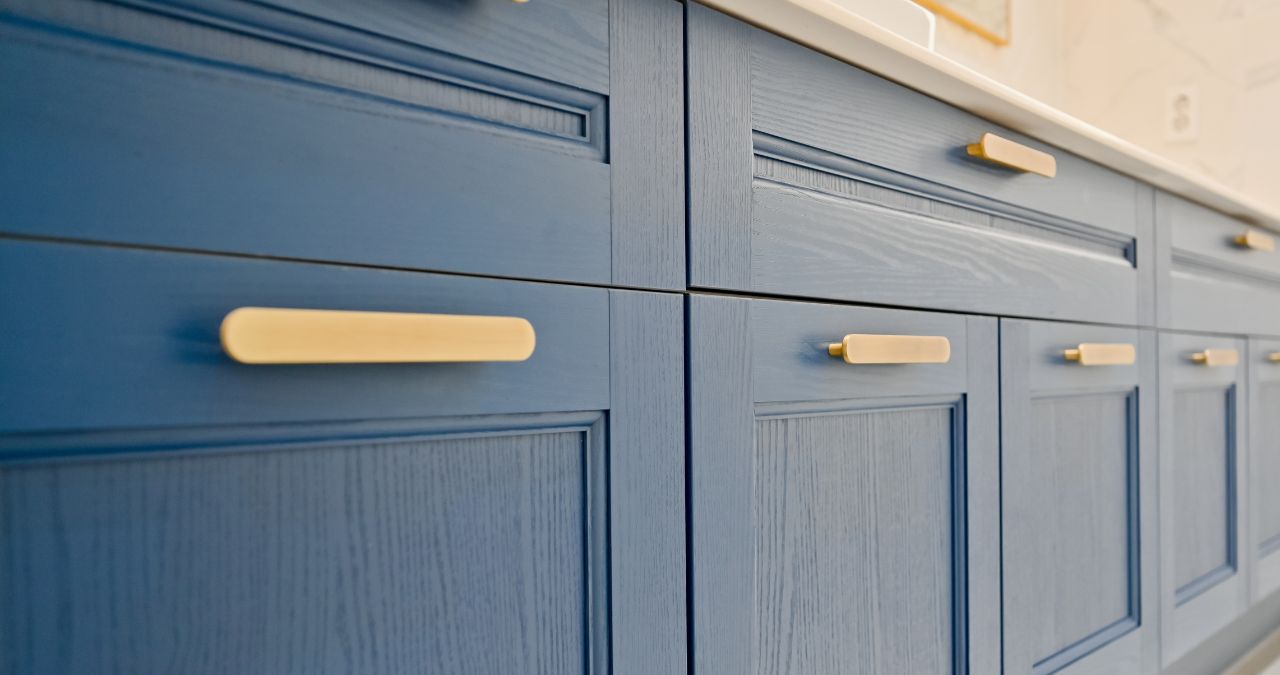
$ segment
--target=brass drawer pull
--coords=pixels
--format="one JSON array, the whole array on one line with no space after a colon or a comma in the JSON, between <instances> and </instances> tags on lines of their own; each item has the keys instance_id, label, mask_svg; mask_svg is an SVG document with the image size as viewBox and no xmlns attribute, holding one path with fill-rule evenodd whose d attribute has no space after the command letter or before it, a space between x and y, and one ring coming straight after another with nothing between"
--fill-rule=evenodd
<instances>
[{"instance_id":1,"label":"brass drawer pull","mask_svg":"<svg viewBox=\"0 0 1280 675\"><path fill-rule=\"evenodd\" d=\"M1098 343L1081 343L1077 347L1064 350L1063 355L1066 361L1077 363L1083 366L1103 366L1130 365L1136 362L1136 350L1134 345L1123 343L1110 344Z\"/></svg>"},{"instance_id":2,"label":"brass drawer pull","mask_svg":"<svg viewBox=\"0 0 1280 675\"><path fill-rule=\"evenodd\" d=\"M1272 363L1280 363L1280 352L1272 352L1267 356L1267 360Z\"/></svg>"},{"instance_id":3,"label":"brass drawer pull","mask_svg":"<svg viewBox=\"0 0 1280 675\"><path fill-rule=\"evenodd\" d=\"M1192 354L1191 359L1194 363L1211 367L1217 367L1234 366L1238 364L1239 360L1239 355L1237 349L1207 349Z\"/></svg>"},{"instance_id":4,"label":"brass drawer pull","mask_svg":"<svg viewBox=\"0 0 1280 675\"><path fill-rule=\"evenodd\" d=\"M1270 235L1259 230L1253 229L1249 229L1244 233L1237 236L1234 240L1237 245L1243 248L1266 252L1275 252L1275 239Z\"/></svg>"},{"instance_id":5,"label":"brass drawer pull","mask_svg":"<svg viewBox=\"0 0 1280 675\"><path fill-rule=\"evenodd\" d=\"M842 357L847 364L859 365L948 363L950 357L950 343L946 337L935 336L850 334L843 337L842 342L829 344L828 351L832 357Z\"/></svg>"},{"instance_id":6,"label":"brass drawer pull","mask_svg":"<svg viewBox=\"0 0 1280 675\"><path fill-rule=\"evenodd\" d=\"M250 307L242 307L232 311L223 319L220 332L223 349L233 360L248 364L303 364L524 361L534 352L536 336L532 325L523 318L507 317Z\"/></svg>"},{"instance_id":7,"label":"brass drawer pull","mask_svg":"<svg viewBox=\"0 0 1280 675\"><path fill-rule=\"evenodd\" d=\"M990 133L984 133L978 142L967 145L967 152L971 156L1024 172L1034 173L1052 179L1056 174L1056 159L1052 155Z\"/></svg>"}]
</instances>

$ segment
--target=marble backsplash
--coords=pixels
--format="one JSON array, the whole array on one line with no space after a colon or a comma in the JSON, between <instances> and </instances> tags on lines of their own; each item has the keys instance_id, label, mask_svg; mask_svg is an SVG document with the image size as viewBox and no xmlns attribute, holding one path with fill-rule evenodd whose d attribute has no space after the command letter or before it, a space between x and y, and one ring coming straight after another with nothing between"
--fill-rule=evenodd
<instances>
[{"instance_id":1,"label":"marble backsplash","mask_svg":"<svg viewBox=\"0 0 1280 675\"><path fill-rule=\"evenodd\" d=\"M1280 0L1012 0L1012 44L1000 48L946 21L939 19L937 51L1090 123L1183 164L1280 209Z\"/></svg>"}]
</instances>

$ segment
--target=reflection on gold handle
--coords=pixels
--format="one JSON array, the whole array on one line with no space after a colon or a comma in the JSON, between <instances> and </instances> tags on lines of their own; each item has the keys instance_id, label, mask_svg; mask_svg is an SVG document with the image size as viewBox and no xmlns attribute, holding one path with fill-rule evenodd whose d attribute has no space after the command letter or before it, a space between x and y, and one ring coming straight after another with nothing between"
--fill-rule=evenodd
<instances>
[{"instance_id":1,"label":"reflection on gold handle","mask_svg":"<svg viewBox=\"0 0 1280 675\"><path fill-rule=\"evenodd\" d=\"M1272 352L1267 357L1269 362L1276 363L1280 363L1280 352Z\"/></svg>"},{"instance_id":2,"label":"reflection on gold handle","mask_svg":"<svg viewBox=\"0 0 1280 675\"><path fill-rule=\"evenodd\" d=\"M857 365L947 363L950 358L950 343L946 337L933 336L850 334L844 337L842 342L829 344L828 351L831 356L840 357L847 363Z\"/></svg>"},{"instance_id":3,"label":"reflection on gold handle","mask_svg":"<svg viewBox=\"0 0 1280 675\"><path fill-rule=\"evenodd\" d=\"M1118 343L1114 344L1092 343L1081 343L1077 347L1064 350L1063 355L1065 360L1077 363L1083 366L1097 366L1130 365L1136 361L1136 350L1133 344Z\"/></svg>"},{"instance_id":4,"label":"reflection on gold handle","mask_svg":"<svg viewBox=\"0 0 1280 675\"><path fill-rule=\"evenodd\" d=\"M1244 233L1237 236L1234 241L1238 246L1249 249L1267 252L1275 252L1275 239L1270 235L1255 229L1249 229Z\"/></svg>"},{"instance_id":5,"label":"reflection on gold handle","mask_svg":"<svg viewBox=\"0 0 1280 675\"><path fill-rule=\"evenodd\" d=\"M966 146L969 155L1020 171L1033 173L1050 178L1056 176L1056 159L1052 155L990 133L984 133L978 142Z\"/></svg>"},{"instance_id":6,"label":"reflection on gold handle","mask_svg":"<svg viewBox=\"0 0 1280 675\"><path fill-rule=\"evenodd\" d=\"M248 364L297 364L522 361L533 354L536 338L532 325L524 318L508 317L243 307L228 313L221 323L221 340L224 351L234 360Z\"/></svg>"},{"instance_id":7,"label":"reflection on gold handle","mask_svg":"<svg viewBox=\"0 0 1280 675\"><path fill-rule=\"evenodd\" d=\"M1192 354L1190 359L1195 363L1211 367L1230 366L1238 365L1239 357L1237 349L1206 349Z\"/></svg>"}]
</instances>

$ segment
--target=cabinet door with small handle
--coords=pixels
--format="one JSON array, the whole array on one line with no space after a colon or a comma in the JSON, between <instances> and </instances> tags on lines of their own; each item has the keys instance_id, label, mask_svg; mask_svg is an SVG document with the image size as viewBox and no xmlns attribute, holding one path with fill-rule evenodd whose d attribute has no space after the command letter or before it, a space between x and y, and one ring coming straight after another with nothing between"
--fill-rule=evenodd
<instances>
[{"instance_id":1,"label":"cabinet door with small handle","mask_svg":"<svg viewBox=\"0 0 1280 675\"><path fill-rule=\"evenodd\" d=\"M999 670L996 322L989 318L872 308L694 295L689 304L691 433L690 472L694 666L699 674L992 673Z\"/></svg>"},{"instance_id":2,"label":"cabinet door with small handle","mask_svg":"<svg viewBox=\"0 0 1280 675\"><path fill-rule=\"evenodd\" d=\"M1253 557L1247 554L1248 513L1244 462L1247 456L1246 341L1237 338L1186 333L1160 333L1160 475L1162 650L1165 665L1170 664L1238 617L1249 607L1248 584Z\"/></svg>"},{"instance_id":3,"label":"cabinet door with small handle","mask_svg":"<svg viewBox=\"0 0 1280 675\"><path fill-rule=\"evenodd\" d=\"M1253 339L1249 341L1248 364L1250 388L1249 411L1250 426L1248 474L1252 503L1253 536L1248 548L1255 560L1253 601L1260 601L1280 588L1280 340Z\"/></svg>"},{"instance_id":4,"label":"cabinet door with small handle","mask_svg":"<svg viewBox=\"0 0 1280 675\"><path fill-rule=\"evenodd\" d=\"M1156 609L1155 522L1155 341L1153 333L1133 329L1001 319L1004 672L1010 675L1098 672L1152 673L1156 668Z\"/></svg>"}]
</instances>

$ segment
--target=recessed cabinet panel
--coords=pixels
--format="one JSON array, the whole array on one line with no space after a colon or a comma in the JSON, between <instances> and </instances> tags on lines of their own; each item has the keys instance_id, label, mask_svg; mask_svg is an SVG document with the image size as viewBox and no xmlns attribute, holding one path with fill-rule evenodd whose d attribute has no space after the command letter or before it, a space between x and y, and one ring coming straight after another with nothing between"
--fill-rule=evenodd
<instances>
[{"instance_id":1,"label":"recessed cabinet panel","mask_svg":"<svg viewBox=\"0 0 1280 675\"><path fill-rule=\"evenodd\" d=\"M1154 601L1156 577L1154 559L1143 560L1142 550L1154 544L1154 446L1142 443L1154 426L1154 336L1150 332L1095 326L1002 320L1002 473L1005 673L1095 672L1151 673L1157 665ZM1092 342L1125 346L1136 357L1098 365L1067 358L1067 351Z\"/></svg>"},{"instance_id":2,"label":"recessed cabinet panel","mask_svg":"<svg viewBox=\"0 0 1280 675\"><path fill-rule=\"evenodd\" d=\"M720 675L887 673L989 673L999 671L999 563L995 319L821 304L693 295L690 299L690 475L694 660L697 673ZM855 365L831 354L831 346L849 334L874 334L890 345L896 336L927 336L950 344L950 358L944 362Z\"/></svg>"},{"instance_id":3,"label":"recessed cabinet panel","mask_svg":"<svg viewBox=\"0 0 1280 675\"><path fill-rule=\"evenodd\" d=\"M329 444L207 448L202 451L0 468L0 579L4 579L0 647L8 673L218 673L241 672L316 673L417 671L463 673L585 673L607 639L603 595L591 597L604 572L603 420L599 414L561 420L560 428L503 430Z\"/></svg>"},{"instance_id":4,"label":"recessed cabinet panel","mask_svg":"<svg viewBox=\"0 0 1280 675\"><path fill-rule=\"evenodd\" d=\"M1234 572L1235 564L1232 534L1235 530L1234 477L1235 450L1232 434L1235 391L1215 389L1176 391L1174 395L1174 434L1169 460L1173 463L1172 493L1174 542L1173 563L1176 602L1182 603L1221 578Z\"/></svg>"},{"instance_id":5,"label":"recessed cabinet panel","mask_svg":"<svg viewBox=\"0 0 1280 675\"><path fill-rule=\"evenodd\" d=\"M1134 603L1137 555L1130 542L1137 523L1129 482L1130 471L1135 468L1132 394L1121 392L1037 398L1032 402L1032 445L1025 450L1035 455L1026 478L1041 495L1025 511L1009 514L1011 546L1052 552L1048 555L1029 556L1027 574L1041 581L1040 591L1029 598L1034 615L1045 618L1030 628L1031 648L1038 662L1046 662L1071 647L1125 627L1135 628ZM1019 452L1017 448L1006 448L1007 453Z\"/></svg>"},{"instance_id":6,"label":"recessed cabinet panel","mask_svg":"<svg viewBox=\"0 0 1280 675\"><path fill-rule=\"evenodd\" d=\"M759 411L755 432L755 499L758 518L755 546L757 600L753 620L756 673L793 672L954 673L957 615L963 620L964 610L954 602L965 593L953 594L953 550L963 543L963 531L958 532L953 470L965 461L955 425L960 413L953 402L913 407L848 411L786 412Z\"/></svg>"},{"instance_id":7,"label":"recessed cabinet panel","mask_svg":"<svg viewBox=\"0 0 1280 675\"><path fill-rule=\"evenodd\" d=\"M1245 340L1198 334L1160 333L1161 422L1160 437L1161 606L1162 660L1170 665L1247 610L1253 557L1242 553L1249 526L1242 457L1247 457L1246 410L1244 404L1247 360Z\"/></svg>"},{"instance_id":8,"label":"recessed cabinet panel","mask_svg":"<svg viewBox=\"0 0 1280 675\"><path fill-rule=\"evenodd\" d=\"M1249 342L1248 362L1251 391L1248 475L1253 507L1250 512L1253 524L1253 535L1245 553L1256 560L1253 590L1253 601L1260 601L1280 588L1280 341L1255 339Z\"/></svg>"}]
</instances>

